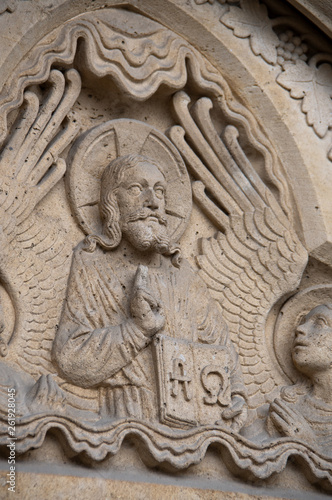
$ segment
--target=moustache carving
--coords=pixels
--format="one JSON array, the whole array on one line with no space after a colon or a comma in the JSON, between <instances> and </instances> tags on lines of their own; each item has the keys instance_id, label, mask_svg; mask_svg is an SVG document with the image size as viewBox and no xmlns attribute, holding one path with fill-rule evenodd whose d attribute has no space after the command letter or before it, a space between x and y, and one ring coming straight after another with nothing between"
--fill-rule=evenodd
<instances>
[{"instance_id":1,"label":"moustache carving","mask_svg":"<svg viewBox=\"0 0 332 500\"><path fill-rule=\"evenodd\" d=\"M163 215L156 211L154 211L148 208L145 207L132 213L127 216L125 220L126 223L134 222L138 220L144 220L150 217L152 217L157 218L159 223L162 225L167 226L167 220Z\"/></svg>"}]
</instances>

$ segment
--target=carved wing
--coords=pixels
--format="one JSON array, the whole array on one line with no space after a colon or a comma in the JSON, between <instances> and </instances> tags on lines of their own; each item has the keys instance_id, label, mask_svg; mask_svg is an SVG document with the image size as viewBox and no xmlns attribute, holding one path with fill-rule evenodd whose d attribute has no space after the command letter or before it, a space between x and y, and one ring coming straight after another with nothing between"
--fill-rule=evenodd
<instances>
[{"instance_id":1,"label":"carved wing","mask_svg":"<svg viewBox=\"0 0 332 500\"><path fill-rule=\"evenodd\" d=\"M268 400L277 385L285 382L278 374L269 353L265 333L266 321L271 308L283 297L293 291L299 283L307 261L307 252L298 238L292 224L271 192L264 183L244 153L238 141L238 130L233 126L226 126L222 138L218 135L211 118L212 100L202 97L189 109L190 99L183 91L174 96L174 107L180 126L173 127L170 131L171 138L185 158L189 171L196 180L193 184L193 194L196 202L214 223L219 230L216 237L202 240L201 254L197 259L201 276L222 307L225 320L229 326L232 339L237 346L249 395L249 407L253 410Z\"/></svg>"},{"instance_id":2,"label":"carved wing","mask_svg":"<svg viewBox=\"0 0 332 500\"><path fill-rule=\"evenodd\" d=\"M70 256L60 229L51 218L47 218L35 210L37 205L49 192L62 177L66 169L66 162L59 156L71 142L79 131L79 125L75 119L67 116L79 93L81 86L79 74L74 70L69 70L65 75L57 70L52 70L46 85L46 91L25 91L23 103L17 114L7 139L3 145L0 157L0 214L2 227L0 241L0 267L1 281L9 296L13 305L15 317L14 331L6 327L6 318L2 327L1 342L1 355L6 355L27 372L36 377L54 371L50 358L50 353L52 342L59 317L68 273L68 266L64 265Z\"/></svg>"}]
</instances>

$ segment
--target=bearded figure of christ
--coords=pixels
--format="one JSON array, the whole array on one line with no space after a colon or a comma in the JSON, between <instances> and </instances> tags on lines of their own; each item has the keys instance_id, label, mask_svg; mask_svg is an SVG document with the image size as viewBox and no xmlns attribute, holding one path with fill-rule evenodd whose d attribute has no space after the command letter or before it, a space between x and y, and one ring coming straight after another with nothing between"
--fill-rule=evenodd
<instances>
[{"instance_id":1,"label":"bearded figure of christ","mask_svg":"<svg viewBox=\"0 0 332 500\"><path fill-rule=\"evenodd\" d=\"M181 258L178 247L169 239L167 219L167 183L161 167L150 159L140 155L127 155L115 159L106 167L102 176L99 207L103 225L103 236L89 236L74 251L67 291L67 296L58 331L53 344L53 358L58 367L60 375L73 384L85 388L104 387L106 409L109 416L116 419L129 417L159 422L157 384L151 343L157 333L191 342L225 346L229 355L230 363L231 407L224 411L226 419L233 419L236 428L243 424L246 407L246 392L237 353L229 338L227 327L222 318L218 305L211 297L206 286L186 260Z\"/></svg>"}]
</instances>

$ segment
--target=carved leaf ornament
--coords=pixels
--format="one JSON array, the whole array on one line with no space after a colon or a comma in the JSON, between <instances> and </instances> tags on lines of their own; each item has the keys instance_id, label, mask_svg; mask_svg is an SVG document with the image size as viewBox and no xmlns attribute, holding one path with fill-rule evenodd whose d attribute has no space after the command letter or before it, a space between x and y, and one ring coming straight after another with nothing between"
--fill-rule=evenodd
<instances>
[{"instance_id":1,"label":"carved leaf ornament","mask_svg":"<svg viewBox=\"0 0 332 500\"><path fill-rule=\"evenodd\" d=\"M283 52L282 45L282 34L280 39L273 28L286 22L284 17L269 19L267 7L256 0L244 0L240 2L240 7L230 6L228 11L219 19L224 25L233 30L235 37L250 39L250 46L254 54L261 57L269 64L280 64L282 72L276 79L277 83L289 91L292 98L302 99L301 110L306 116L306 121L320 138L324 138L332 123L331 112L332 83L331 85L332 67L324 60L331 61L330 54L319 54L315 56L307 63L301 57L291 63L280 63L280 56L278 59L278 51ZM289 39L292 50L299 50ZM328 153L328 158L332 161L332 149ZM323 63L317 66L317 59L322 59ZM298 36L294 38L299 42L302 38Z\"/></svg>"},{"instance_id":2,"label":"carved leaf ornament","mask_svg":"<svg viewBox=\"0 0 332 500\"><path fill-rule=\"evenodd\" d=\"M332 126L332 69L331 65L324 63L318 66L306 64L304 61L299 60L294 64L290 63L284 65L284 69L282 74L278 76L277 81L280 85L290 91L290 95L296 99L302 99L302 110L306 115L307 123L313 127L318 136L322 138L326 135L328 128Z\"/></svg>"},{"instance_id":3,"label":"carved leaf ornament","mask_svg":"<svg viewBox=\"0 0 332 500\"><path fill-rule=\"evenodd\" d=\"M235 6L231 6L228 12L222 17L221 22L233 30L235 35L240 38L250 38L250 45L255 55L261 55L265 61L271 64L275 64L277 60L277 54L276 49L279 43L279 39L277 35L273 30L266 6L255 0L246 0L241 2L241 8Z\"/></svg>"}]
</instances>

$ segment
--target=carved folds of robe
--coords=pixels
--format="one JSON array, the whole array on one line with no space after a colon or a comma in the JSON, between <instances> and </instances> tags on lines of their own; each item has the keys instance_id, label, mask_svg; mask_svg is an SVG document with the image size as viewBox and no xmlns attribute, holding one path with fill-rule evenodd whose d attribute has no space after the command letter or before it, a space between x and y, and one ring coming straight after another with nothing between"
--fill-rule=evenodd
<instances>
[{"instance_id":1,"label":"carved folds of robe","mask_svg":"<svg viewBox=\"0 0 332 500\"><path fill-rule=\"evenodd\" d=\"M130 297L137 266L131 265L125 257L118 255L117 251L105 252L98 248L91 254L79 247L74 254L68 285L67 297L57 335L54 342L53 355L62 376L72 383L82 387L106 387L106 399L107 413L114 418L133 417L154 420L158 419L158 412L156 378L150 341L135 324L130 315ZM232 394L246 395L237 354L229 338L227 329L217 305L211 297L205 285L186 261L182 261L180 268L173 267L169 258L160 256L159 263L156 267L149 267L148 286L156 298L162 302L165 316L165 327L159 332L171 337L201 343L222 345L227 347L230 361L229 371Z\"/></svg>"}]
</instances>

